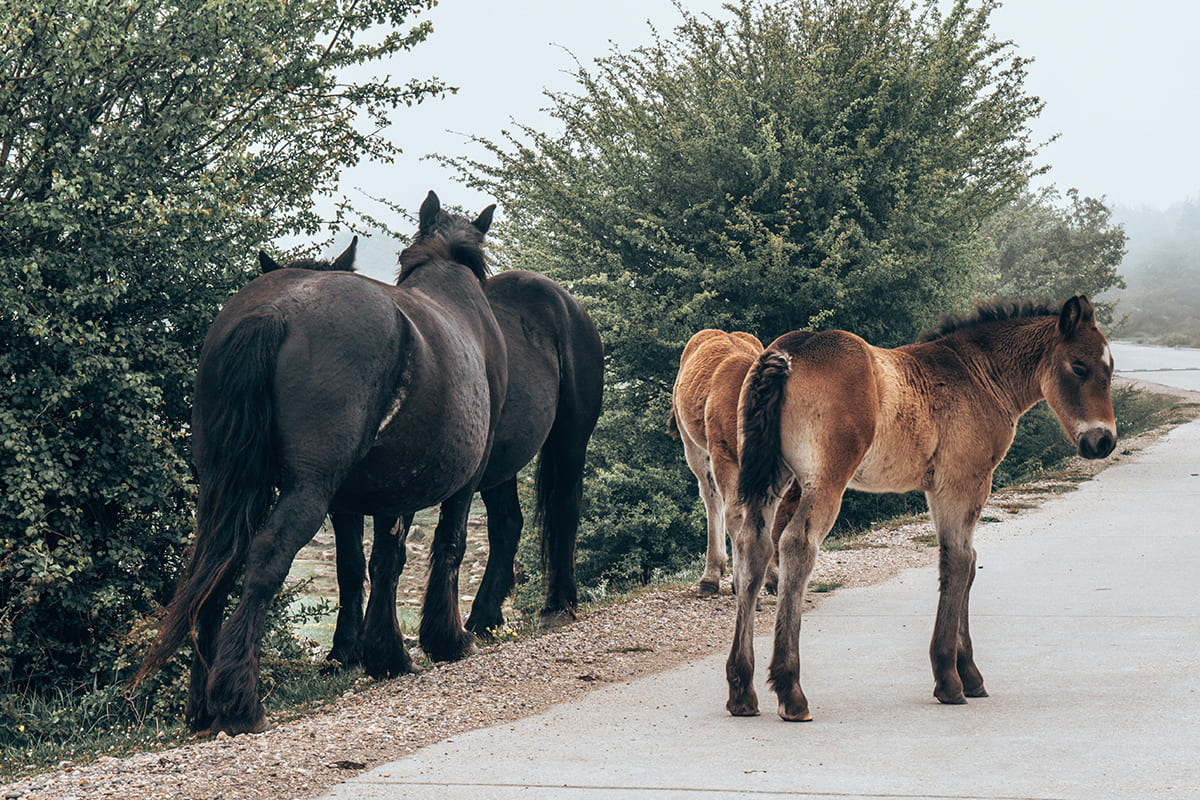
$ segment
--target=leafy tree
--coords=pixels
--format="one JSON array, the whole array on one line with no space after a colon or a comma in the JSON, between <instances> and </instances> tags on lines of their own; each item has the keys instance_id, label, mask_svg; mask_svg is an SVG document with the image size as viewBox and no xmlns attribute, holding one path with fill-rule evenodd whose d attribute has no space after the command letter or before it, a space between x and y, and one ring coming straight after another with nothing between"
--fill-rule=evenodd
<instances>
[{"instance_id":1,"label":"leafy tree","mask_svg":"<svg viewBox=\"0 0 1200 800\"><path fill-rule=\"evenodd\" d=\"M1067 190L1067 205L1062 205L1060 195L1052 188L1033 194L1027 194L989 218L985 226L985 236L992 244L981 280L980 293L993 296L1062 299L1078 291L1096 297L1113 288L1125 288L1125 283L1117 271L1125 254L1126 235L1122 225L1111 222L1112 212L1101 200L1080 196L1076 189ZM1104 322L1111 321L1114 303L1097 301L1097 316Z\"/></svg>"},{"instance_id":2,"label":"leafy tree","mask_svg":"<svg viewBox=\"0 0 1200 800\"><path fill-rule=\"evenodd\" d=\"M387 159L393 148L375 135L387 110L443 91L436 79L396 85L370 79L346 80L346 69L410 48L426 38L429 24L408 25L409 18L435 0L55 0L7 0L0 9L0 405L0 687L27 686L76 679L110 680L121 638L141 616L169 598L191 526L192 486L186 446L192 375L203 333L222 302L250 277L252 249L277 234L315 231L321 220L310 204L314 193L332 194L338 171L364 157ZM368 45L358 41L376 24L393 31Z\"/></svg>"},{"instance_id":3,"label":"leafy tree","mask_svg":"<svg viewBox=\"0 0 1200 800\"><path fill-rule=\"evenodd\" d=\"M729 20L696 17L677 5L683 20L672 35L630 52L615 50L591 68L577 67L575 92L549 95L555 131L519 125L500 141L483 141L489 155L480 160L449 159L471 183L500 198L509 220L505 252L515 265L542 270L570 284L596 317L609 352L607 409L592 448L596 474L589 484L591 508L581 536L581 575L645 579L654 568L675 566L702 546L694 489L678 447L663 434L679 354L690 335L707 327L748 330L767 342L790 329L846 327L883 346L910 341L941 312L964 304L977 268L979 224L1019 196L1035 168L1027 123L1042 105L1023 91L1026 61L989 34L992 1L954 3L943 15L936 0L911 5L900 0L742 0L727 6Z\"/></svg>"}]
</instances>

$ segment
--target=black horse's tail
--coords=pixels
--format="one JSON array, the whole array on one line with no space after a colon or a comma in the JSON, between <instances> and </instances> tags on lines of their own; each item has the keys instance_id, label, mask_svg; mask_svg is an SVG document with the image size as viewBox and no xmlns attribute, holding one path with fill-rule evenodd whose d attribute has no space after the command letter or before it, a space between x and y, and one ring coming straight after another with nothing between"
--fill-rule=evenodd
<instances>
[{"instance_id":1,"label":"black horse's tail","mask_svg":"<svg viewBox=\"0 0 1200 800\"><path fill-rule=\"evenodd\" d=\"M786 393L785 388L790 375L790 360L785 353L775 349L768 349L762 353L751 368L739 410L741 434L738 492L740 502L762 501L779 486L783 472L781 440L782 410Z\"/></svg>"},{"instance_id":2,"label":"black horse's tail","mask_svg":"<svg viewBox=\"0 0 1200 800\"><path fill-rule=\"evenodd\" d=\"M279 470L273 444L272 380L278 352L286 332L284 319L272 309L246 316L203 360L213 365L206 370L203 363L197 381L197 409L192 432L203 439L195 454L201 484L197 510L197 529L189 565L159 625L159 632L141 669L133 680L134 685L158 670L190 637L195 638L197 622L205 603L217 593L223 600L245 559L250 539L270 508Z\"/></svg>"}]
</instances>

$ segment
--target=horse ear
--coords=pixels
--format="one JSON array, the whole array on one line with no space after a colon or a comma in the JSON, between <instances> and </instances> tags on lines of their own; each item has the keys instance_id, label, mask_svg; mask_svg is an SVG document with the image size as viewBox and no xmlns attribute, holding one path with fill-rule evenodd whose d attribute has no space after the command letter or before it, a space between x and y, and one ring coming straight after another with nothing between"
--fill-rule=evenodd
<instances>
[{"instance_id":1,"label":"horse ear","mask_svg":"<svg viewBox=\"0 0 1200 800\"><path fill-rule=\"evenodd\" d=\"M265 274L280 268L280 266L263 251L259 251L259 260L261 272Z\"/></svg>"},{"instance_id":2,"label":"horse ear","mask_svg":"<svg viewBox=\"0 0 1200 800\"><path fill-rule=\"evenodd\" d=\"M346 271L354 271L354 265L356 253L356 246L359 238L356 235L346 250L334 261L332 266L335 270Z\"/></svg>"},{"instance_id":3,"label":"horse ear","mask_svg":"<svg viewBox=\"0 0 1200 800\"><path fill-rule=\"evenodd\" d=\"M436 194L431 190L423 202L420 208L419 215L418 228L421 233L431 228L436 217L440 210L440 201Z\"/></svg>"},{"instance_id":4,"label":"horse ear","mask_svg":"<svg viewBox=\"0 0 1200 800\"><path fill-rule=\"evenodd\" d=\"M496 204L491 204L483 210L472 224L483 234L486 234L492 222L494 212L496 208Z\"/></svg>"},{"instance_id":5,"label":"horse ear","mask_svg":"<svg viewBox=\"0 0 1200 800\"><path fill-rule=\"evenodd\" d=\"M1064 338L1071 338L1076 332L1080 326L1094 320L1094 309L1088 298L1083 295L1076 295L1064 302L1060 314L1058 328Z\"/></svg>"}]
</instances>

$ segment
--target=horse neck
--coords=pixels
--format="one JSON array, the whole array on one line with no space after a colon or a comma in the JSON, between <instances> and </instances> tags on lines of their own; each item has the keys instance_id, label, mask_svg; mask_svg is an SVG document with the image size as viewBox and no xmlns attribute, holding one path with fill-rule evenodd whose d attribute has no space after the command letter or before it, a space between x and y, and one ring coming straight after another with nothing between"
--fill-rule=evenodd
<instances>
[{"instance_id":1,"label":"horse neck","mask_svg":"<svg viewBox=\"0 0 1200 800\"><path fill-rule=\"evenodd\" d=\"M1003 404L1009 407L1016 419L1044 397L1041 381L1043 366L1055 340L1057 318L1048 316L1011 320L1000 323L985 324L956 336L955 348L979 378Z\"/></svg>"},{"instance_id":2,"label":"horse neck","mask_svg":"<svg viewBox=\"0 0 1200 800\"><path fill-rule=\"evenodd\" d=\"M458 301L465 297L483 296L481 283L479 279L469 267L452 261L441 259L431 259L412 268L403 275L396 285L403 290L419 290L430 296L449 301Z\"/></svg>"}]
</instances>

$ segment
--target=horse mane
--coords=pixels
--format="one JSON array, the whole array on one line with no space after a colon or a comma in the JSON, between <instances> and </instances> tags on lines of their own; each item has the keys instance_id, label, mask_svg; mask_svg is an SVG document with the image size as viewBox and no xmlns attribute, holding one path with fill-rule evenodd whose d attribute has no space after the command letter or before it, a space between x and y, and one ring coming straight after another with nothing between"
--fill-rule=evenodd
<instances>
[{"instance_id":1,"label":"horse mane","mask_svg":"<svg viewBox=\"0 0 1200 800\"><path fill-rule=\"evenodd\" d=\"M298 259L287 263L284 267L292 269L301 269L315 271L337 271L356 272L356 267L351 263L348 267L332 261L306 258L304 259Z\"/></svg>"},{"instance_id":2,"label":"horse mane","mask_svg":"<svg viewBox=\"0 0 1200 800\"><path fill-rule=\"evenodd\" d=\"M1048 301L995 299L977 303L975 309L965 314L951 314L943 316L935 328L922 334L918 341L927 342L940 339L965 329L988 323L1014 319L1053 316L1057 317L1060 313L1060 306Z\"/></svg>"},{"instance_id":3,"label":"horse mane","mask_svg":"<svg viewBox=\"0 0 1200 800\"><path fill-rule=\"evenodd\" d=\"M481 283L490 276L490 269L483 248L483 234L464 218L454 216L439 225L438 229L420 237L400 253L399 259L400 267L396 282L400 284L417 268L434 261L448 261L461 264L469 268Z\"/></svg>"}]
</instances>

